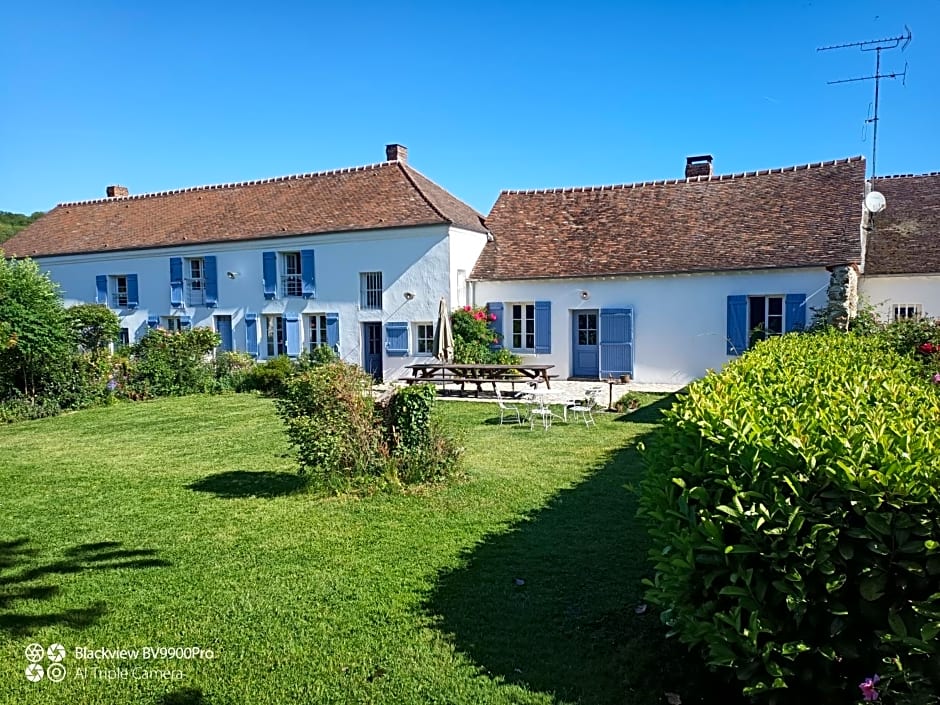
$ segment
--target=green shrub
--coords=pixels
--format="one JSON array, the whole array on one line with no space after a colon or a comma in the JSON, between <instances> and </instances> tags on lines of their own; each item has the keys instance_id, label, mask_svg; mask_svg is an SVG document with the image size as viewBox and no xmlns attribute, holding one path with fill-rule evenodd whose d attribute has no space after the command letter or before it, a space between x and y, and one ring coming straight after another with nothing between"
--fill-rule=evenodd
<instances>
[{"instance_id":1,"label":"green shrub","mask_svg":"<svg viewBox=\"0 0 940 705\"><path fill-rule=\"evenodd\" d=\"M247 380L255 364L254 358L249 353L234 352L230 351L217 354L215 360L215 376L219 390L244 391L249 391Z\"/></svg>"},{"instance_id":2,"label":"green shrub","mask_svg":"<svg viewBox=\"0 0 940 705\"><path fill-rule=\"evenodd\" d=\"M248 370L244 382L244 389L261 392L266 395L276 397L284 394L289 379L297 373L296 363L289 356L281 355L262 362L257 363Z\"/></svg>"},{"instance_id":3,"label":"green shrub","mask_svg":"<svg viewBox=\"0 0 940 705\"><path fill-rule=\"evenodd\" d=\"M49 417L59 414L62 410L57 401L50 398L33 398L20 395L16 395L0 401L0 423L9 423Z\"/></svg>"},{"instance_id":4,"label":"green shrub","mask_svg":"<svg viewBox=\"0 0 940 705\"><path fill-rule=\"evenodd\" d=\"M206 361L207 357L219 344L219 335L208 328L198 327L188 331L170 332L159 328L151 330L128 350L130 362L126 369L127 378L123 388L126 396L135 399L163 396L174 396L211 391L214 387L215 374L211 364Z\"/></svg>"},{"instance_id":5,"label":"green shrub","mask_svg":"<svg viewBox=\"0 0 940 705\"><path fill-rule=\"evenodd\" d=\"M408 484L441 479L457 472L460 464L461 448L435 412L437 389L431 384L421 384L398 389L390 399L385 410L385 443L391 453L386 462L391 466L388 473L397 482Z\"/></svg>"},{"instance_id":6,"label":"green shrub","mask_svg":"<svg viewBox=\"0 0 940 705\"><path fill-rule=\"evenodd\" d=\"M383 459L385 455L381 425L376 415L372 397L368 393L372 379L358 367L340 362L318 365L310 370L287 379L283 396L276 401L278 413L287 428L287 436L297 452L301 474L310 475L313 484L336 491L346 490L367 480L382 476L384 470Z\"/></svg>"},{"instance_id":7,"label":"green shrub","mask_svg":"<svg viewBox=\"0 0 940 705\"><path fill-rule=\"evenodd\" d=\"M641 487L640 513L648 521L655 570L646 596L663 608L662 617L683 642L704 652L709 664L734 670L745 691L778 702L845 703L859 699L858 683L878 672L883 679L879 686L893 692L892 702L920 705L936 702L940 687L940 543L940 395L917 375L917 361L888 350L878 338L833 333L784 337L764 342L719 373L694 383L666 415L666 421L646 452L648 474Z\"/></svg>"}]
</instances>

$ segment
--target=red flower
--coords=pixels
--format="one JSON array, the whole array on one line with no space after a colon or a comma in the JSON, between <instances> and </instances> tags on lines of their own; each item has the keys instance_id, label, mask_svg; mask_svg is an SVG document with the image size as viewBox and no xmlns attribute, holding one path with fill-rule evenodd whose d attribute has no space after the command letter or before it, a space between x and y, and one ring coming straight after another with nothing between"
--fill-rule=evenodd
<instances>
[{"instance_id":1,"label":"red flower","mask_svg":"<svg viewBox=\"0 0 940 705\"><path fill-rule=\"evenodd\" d=\"M938 347L929 342L927 342L918 347L919 351L926 354L930 354L936 351L940 350Z\"/></svg>"},{"instance_id":2,"label":"red flower","mask_svg":"<svg viewBox=\"0 0 940 705\"><path fill-rule=\"evenodd\" d=\"M494 314L490 314L489 319L489 320L494 321L498 320L497 319L497 317L495 313Z\"/></svg>"},{"instance_id":3,"label":"red flower","mask_svg":"<svg viewBox=\"0 0 940 705\"><path fill-rule=\"evenodd\" d=\"M472 310L472 307L469 305L465 305L463 308L464 311L468 312Z\"/></svg>"}]
</instances>

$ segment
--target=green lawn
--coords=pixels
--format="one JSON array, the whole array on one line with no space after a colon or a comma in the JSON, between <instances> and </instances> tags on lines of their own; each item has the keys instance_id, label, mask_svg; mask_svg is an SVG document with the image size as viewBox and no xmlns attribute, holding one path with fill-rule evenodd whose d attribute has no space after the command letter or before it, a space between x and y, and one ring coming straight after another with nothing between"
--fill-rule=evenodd
<instances>
[{"instance_id":1,"label":"green lawn","mask_svg":"<svg viewBox=\"0 0 940 705\"><path fill-rule=\"evenodd\" d=\"M323 498L301 491L272 402L243 394L127 404L0 428L0 703L260 704L265 703L658 703L677 666L668 661L655 614L635 615L645 571L645 540L635 520L635 498L625 489L642 471L633 443L654 428L662 398L646 397L647 406L627 418L604 414L595 429L571 425L536 431L494 424L495 404L441 403L447 416L465 434L466 477L406 494ZM152 659L78 660L75 648L193 647L212 650L214 658L197 660ZM61 683L27 681L25 648L32 642L65 644L67 674Z\"/></svg>"}]
</instances>

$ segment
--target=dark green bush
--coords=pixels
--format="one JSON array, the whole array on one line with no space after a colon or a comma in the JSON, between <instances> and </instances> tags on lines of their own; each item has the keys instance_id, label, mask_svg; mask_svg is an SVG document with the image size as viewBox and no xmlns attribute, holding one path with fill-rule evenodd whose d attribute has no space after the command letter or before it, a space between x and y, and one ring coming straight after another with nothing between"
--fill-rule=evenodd
<instances>
[{"instance_id":1,"label":"dark green bush","mask_svg":"<svg viewBox=\"0 0 940 705\"><path fill-rule=\"evenodd\" d=\"M283 395L276 403L279 415L287 427L288 438L297 451L301 474L310 475L313 484L335 491L342 491L383 474L385 450L382 438L382 429L370 394L371 378L358 367L340 362L335 362L317 366L308 371L288 378Z\"/></svg>"},{"instance_id":2,"label":"dark green bush","mask_svg":"<svg viewBox=\"0 0 940 705\"><path fill-rule=\"evenodd\" d=\"M685 643L703 652L709 663L736 673L745 691L770 702L848 703L859 700L858 683L877 672L883 678L878 688L892 692L891 702L918 705L936 702L940 687L940 468L940 395L918 375L917 362L887 349L879 338L834 333L782 337L761 344L721 372L694 383L667 414L665 424L646 452L648 473L641 490L641 515L648 521L655 570L647 598L663 608L663 619Z\"/></svg>"},{"instance_id":3,"label":"dark green bush","mask_svg":"<svg viewBox=\"0 0 940 705\"><path fill-rule=\"evenodd\" d=\"M208 328L198 327L188 331L172 332L157 328L151 330L128 350L130 361L126 368L127 379L122 387L124 394L130 398L137 399L162 396L173 396L212 391L215 385L215 375L211 364L206 359L219 343L219 335Z\"/></svg>"},{"instance_id":4,"label":"dark green bush","mask_svg":"<svg viewBox=\"0 0 940 705\"><path fill-rule=\"evenodd\" d=\"M461 450L456 441L435 413L437 390L432 384L420 384L399 389L391 398L385 410L385 440L390 452L387 462L391 467L391 474L400 482L406 484L441 479L456 472L459 467Z\"/></svg>"},{"instance_id":5,"label":"dark green bush","mask_svg":"<svg viewBox=\"0 0 940 705\"><path fill-rule=\"evenodd\" d=\"M217 354L215 360L215 376L219 391L249 391L248 378L255 365L254 359L250 354L238 352L224 352Z\"/></svg>"},{"instance_id":6,"label":"dark green bush","mask_svg":"<svg viewBox=\"0 0 940 705\"><path fill-rule=\"evenodd\" d=\"M244 390L261 392L266 395L275 397L284 395L288 381L297 373L297 367L295 362L287 356L281 355L255 364L248 370L244 380Z\"/></svg>"}]
</instances>

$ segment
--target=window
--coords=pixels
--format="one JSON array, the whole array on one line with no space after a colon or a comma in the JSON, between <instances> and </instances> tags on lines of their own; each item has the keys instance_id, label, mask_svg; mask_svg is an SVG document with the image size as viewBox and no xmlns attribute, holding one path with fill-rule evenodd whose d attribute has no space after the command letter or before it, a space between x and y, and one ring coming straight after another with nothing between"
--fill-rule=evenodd
<instances>
[{"instance_id":1,"label":"window","mask_svg":"<svg viewBox=\"0 0 940 705\"><path fill-rule=\"evenodd\" d=\"M782 335L784 331L784 296L750 296L748 300L749 346L760 340L773 336Z\"/></svg>"},{"instance_id":2,"label":"window","mask_svg":"<svg viewBox=\"0 0 940 705\"><path fill-rule=\"evenodd\" d=\"M360 307L364 309L383 309L383 297L382 272L367 272L360 274L361 296L360 303Z\"/></svg>"},{"instance_id":3,"label":"window","mask_svg":"<svg viewBox=\"0 0 940 705\"><path fill-rule=\"evenodd\" d=\"M906 319L917 319L923 316L922 304L895 304L893 307L893 320L896 321Z\"/></svg>"},{"instance_id":4,"label":"window","mask_svg":"<svg viewBox=\"0 0 940 705\"><path fill-rule=\"evenodd\" d=\"M279 315L265 315L266 354L269 358L287 354L285 334L284 318Z\"/></svg>"},{"instance_id":5,"label":"window","mask_svg":"<svg viewBox=\"0 0 940 705\"><path fill-rule=\"evenodd\" d=\"M510 305L511 311L511 348L515 350L535 350L535 303L519 303Z\"/></svg>"},{"instance_id":6,"label":"window","mask_svg":"<svg viewBox=\"0 0 940 705\"><path fill-rule=\"evenodd\" d=\"M203 259L199 258L185 260L186 272L187 275L185 281L187 301L188 305L195 306L201 306L205 304L205 271Z\"/></svg>"},{"instance_id":7,"label":"window","mask_svg":"<svg viewBox=\"0 0 940 705\"><path fill-rule=\"evenodd\" d=\"M458 307L463 307L467 302L467 271L464 269L457 269L457 301Z\"/></svg>"},{"instance_id":8,"label":"window","mask_svg":"<svg viewBox=\"0 0 940 705\"><path fill-rule=\"evenodd\" d=\"M318 347L328 345L327 322L327 316L323 314L308 315L308 323L307 327L308 335L308 347L311 352Z\"/></svg>"},{"instance_id":9,"label":"window","mask_svg":"<svg viewBox=\"0 0 940 705\"><path fill-rule=\"evenodd\" d=\"M416 354L423 355L430 355L434 354L434 324L430 323L417 323L415 327Z\"/></svg>"},{"instance_id":10,"label":"window","mask_svg":"<svg viewBox=\"0 0 940 705\"><path fill-rule=\"evenodd\" d=\"M160 326L170 332L180 332L192 329L191 328L191 318L187 316L171 316L169 317L164 317L160 319Z\"/></svg>"},{"instance_id":11,"label":"window","mask_svg":"<svg viewBox=\"0 0 940 705\"><path fill-rule=\"evenodd\" d=\"M126 347L130 345L130 333L129 328L123 327L119 330L118 345L120 347Z\"/></svg>"},{"instance_id":12,"label":"window","mask_svg":"<svg viewBox=\"0 0 940 705\"><path fill-rule=\"evenodd\" d=\"M110 294L112 305L116 308L120 308L127 307L129 302L128 291L128 277L123 275L110 277Z\"/></svg>"},{"instance_id":13,"label":"window","mask_svg":"<svg viewBox=\"0 0 940 705\"><path fill-rule=\"evenodd\" d=\"M299 297L303 295L303 289L301 263L301 257L300 252L286 252L282 254L282 262L284 274L281 281L283 295L289 297Z\"/></svg>"}]
</instances>

